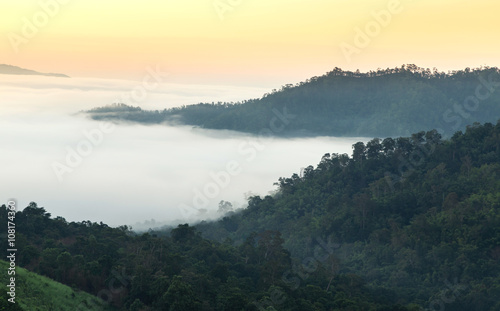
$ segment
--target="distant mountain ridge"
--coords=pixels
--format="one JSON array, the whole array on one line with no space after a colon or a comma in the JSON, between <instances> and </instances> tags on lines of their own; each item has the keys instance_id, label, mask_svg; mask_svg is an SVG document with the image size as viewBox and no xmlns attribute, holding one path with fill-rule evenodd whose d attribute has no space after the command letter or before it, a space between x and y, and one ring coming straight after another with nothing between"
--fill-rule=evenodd
<instances>
[{"instance_id":1,"label":"distant mountain ridge","mask_svg":"<svg viewBox=\"0 0 500 311\"><path fill-rule=\"evenodd\" d=\"M123 120L149 124L166 122L177 123L211 129L225 129L257 134L263 133L276 136L330 136L373 137L406 136L418 131L436 129L443 135L452 135L459 130L465 130L467 124L491 122L495 123L500 117L500 71L497 67L466 68L462 70L445 73L412 65L404 65L398 68L381 69L364 73L357 71L347 71L337 68L319 77L313 77L301 83L284 85L280 90L273 90L260 98L234 103L203 103L158 111L148 111L122 104L94 109L88 112L93 119L104 119Z\"/></svg>"},{"instance_id":2,"label":"distant mountain ridge","mask_svg":"<svg viewBox=\"0 0 500 311\"><path fill-rule=\"evenodd\" d=\"M43 73L32 70L26 69L20 67L4 64L0 64L0 74L21 75L38 75L45 76L60 77L69 78L69 76L65 75L65 74L53 73Z\"/></svg>"}]
</instances>

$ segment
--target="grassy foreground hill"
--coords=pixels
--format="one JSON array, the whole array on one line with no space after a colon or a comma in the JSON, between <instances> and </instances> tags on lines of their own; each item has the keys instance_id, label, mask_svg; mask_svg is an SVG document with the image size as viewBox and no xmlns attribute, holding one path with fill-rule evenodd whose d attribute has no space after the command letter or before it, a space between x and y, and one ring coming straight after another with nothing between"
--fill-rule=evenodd
<instances>
[{"instance_id":1,"label":"grassy foreground hill","mask_svg":"<svg viewBox=\"0 0 500 311\"><path fill-rule=\"evenodd\" d=\"M320 77L314 77L296 85L289 84L260 98L236 103L203 103L158 111L150 111L122 104L93 109L87 112L94 119L122 120L148 124L161 123L165 122L178 123L212 129L226 129L256 134L282 136L342 136L365 137L407 136L418 131L437 129L442 135L450 136L458 130L465 130L465 125L475 123L496 122L500 117L500 70L496 68L468 69L446 73L420 68L411 64L398 68L373 71L365 73L346 71L337 68Z\"/></svg>"},{"instance_id":2,"label":"grassy foreground hill","mask_svg":"<svg viewBox=\"0 0 500 311\"><path fill-rule=\"evenodd\" d=\"M7 297L4 290L0 294L0 310L14 310L39 311L69 311L116 310L105 304L101 299L87 293L77 290L48 278L29 271L23 268L16 267L16 305L14 305L6 300L11 296ZM4 286L9 283L6 278L9 277L6 272L9 266L6 261L0 260L0 283Z\"/></svg>"}]
</instances>

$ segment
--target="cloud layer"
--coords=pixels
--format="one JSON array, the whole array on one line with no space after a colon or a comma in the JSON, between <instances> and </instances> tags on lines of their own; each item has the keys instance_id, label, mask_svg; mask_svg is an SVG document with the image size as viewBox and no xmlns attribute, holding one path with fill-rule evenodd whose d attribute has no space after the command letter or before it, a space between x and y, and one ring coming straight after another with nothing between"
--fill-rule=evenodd
<instances>
[{"instance_id":1,"label":"cloud layer","mask_svg":"<svg viewBox=\"0 0 500 311\"><path fill-rule=\"evenodd\" d=\"M0 143L3 147L0 156L1 192L0 203L14 197L23 208L32 200L45 207L53 216L63 216L69 221L101 221L113 226L128 224L137 227L136 223L153 219L158 223L173 223L215 216L219 200L231 201L235 207L243 206L246 193L265 195L274 189L273 184L279 177L299 173L301 167L317 164L322 155L327 152L350 153L352 144L361 138L266 139L229 131L210 131L185 127L172 127L164 125L147 126L123 124L108 125L87 119L75 112L117 102L137 86L138 82L130 81L80 78L64 79L41 77L0 76ZM267 89L219 86L162 84L139 102L124 102L147 109L158 109L202 102L237 100L260 97Z\"/></svg>"}]
</instances>

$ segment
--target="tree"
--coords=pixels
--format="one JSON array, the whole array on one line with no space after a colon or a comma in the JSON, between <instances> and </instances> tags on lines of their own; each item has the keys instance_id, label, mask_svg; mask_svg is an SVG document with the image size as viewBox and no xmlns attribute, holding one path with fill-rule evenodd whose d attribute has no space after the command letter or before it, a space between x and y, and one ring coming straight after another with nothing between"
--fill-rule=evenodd
<instances>
[{"instance_id":1,"label":"tree","mask_svg":"<svg viewBox=\"0 0 500 311\"><path fill-rule=\"evenodd\" d=\"M405 137L400 137L396 139L396 150L400 152L403 156L408 156L411 152L413 150L413 146L409 138Z\"/></svg>"},{"instance_id":2,"label":"tree","mask_svg":"<svg viewBox=\"0 0 500 311\"><path fill-rule=\"evenodd\" d=\"M360 224L360 229L364 232L366 227L367 219L369 214L372 210L374 205L369 195L365 193L361 193L363 194L359 194L355 195L354 200L355 209L358 213L359 220Z\"/></svg>"},{"instance_id":3,"label":"tree","mask_svg":"<svg viewBox=\"0 0 500 311\"><path fill-rule=\"evenodd\" d=\"M176 228L171 230L171 234L173 241L178 242L185 242L189 240L190 240L196 236L196 232L194 227L190 227L189 224L180 225Z\"/></svg>"},{"instance_id":4,"label":"tree","mask_svg":"<svg viewBox=\"0 0 500 311\"><path fill-rule=\"evenodd\" d=\"M365 158L366 160L365 145L363 142L357 142L352 146L353 150L353 152L352 156L353 160L357 162L362 163Z\"/></svg>"},{"instance_id":5,"label":"tree","mask_svg":"<svg viewBox=\"0 0 500 311\"><path fill-rule=\"evenodd\" d=\"M233 210L233 206L230 202L222 200L219 203L217 212L222 214L226 214L226 213L234 211Z\"/></svg>"},{"instance_id":6,"label":"tree","mask_svg":"<svg viewBox=\"0 0 500 311\"><path fill-rule=\"evenodd\" d=\"M60 276L60 278L64 281L62 282L66 281L69 269L73 266L73 262L71 254L68 252L61 252L57 257L56 262L57 260L58 269Z\"/></svg>"},{"instance_id":7,"label":"tree","mask_svg":"<svg viewBox=\"0 0 500 311\"><path fill-rule=\"evenodd\" d=\"M425 140L426 131L421 131L420 132L412 134L411 137L411 142L414 146L422 144Z\"/></svg>"},{"instance_id":8,"label":"tree","mask_svg":"<svg viewBox=\"0 0 500 311\"><path fill-rule=\"evenodd\" d=\"M387 155L393 152L396 144L393 138L387 137L389 138L385 138L382 142L382 147L385 154Z\"/></svg>"},{"instance_id":9,"label":"tree","mask_svg":"<svg viewBox=\"0 0 500 311\"><path fill-rule=\"evenodd\" d=\"M264 283L274 284L279 273L283 273L290 264L290 255L283 247L284 241L279 231L266 230L258 235L258 240L259 260L263 265L261 271L261 278Z\"/></svg>"},{"instance_id":10,"label":"tree","mask_svg":"<svg viewBox=\"0 0 500 311\"><path fill-rule=\"evenodd\" d=\"M326 288L326 292L328 292L332 282L335 276L336 276L340 266L340 261L334 254L330 254L327 259L325 263L327 270L330 275L330 278L328 284Z\"/></svg>"},{"instance_id":11,"label":"tree","mask_svg":"<svg viewBox=\"0 0 500 311\"><path fill-rule=\"evenodd\" d=\"M438 132L436 129L426 132L425 137L426 142L432 144L439 144L441 141L442 136Z\"/></svg>"},{"instance_id":12,"label":"tree","mask_svg":"<svg viewBox=\"0 0 500 311\"><path fill-rule=\"evenodd\" d=\"M383 147L380 142L380 140L379 138L375 138L373 139L367 143L366 148L366 154L368 159L376 159L378 158L381 151L382 151Z\"/></svg>"},{"instance_id":13,"label":"tree","mask_svg":"<svg viewBox=\"0 0 500 311\"><path fill-rule=\"evenodd\" d=\"M200 304L190 285L183 281L183 278L180 276L174 276L172 282L167 291L163 296L161 302L161 310L180 311L193 311L200 310Z\"/></svg>"},{"instance_id":14,"label":"tree","mask_svg":"<svg viewBox=\"0 0 500 311\"><path fill-rule=\"evenodd\" d=\"M22 249L20 253L20 257L19 257L21 266L22 265L23 266L29 265L32 260L36 260L40 255L40 251L32 245L28 245Z\"/></svg>"},{"instance_id":15,"label":"tree","mask_svg":"<svg viewBox=\"0 0 500 311\"><path fill-rule=\"evenodd\" d=\"M130 306L129 310L132 311L142 311L146 309L144 304L140 299L136 299Z\"/></svg>"}]
</instances>

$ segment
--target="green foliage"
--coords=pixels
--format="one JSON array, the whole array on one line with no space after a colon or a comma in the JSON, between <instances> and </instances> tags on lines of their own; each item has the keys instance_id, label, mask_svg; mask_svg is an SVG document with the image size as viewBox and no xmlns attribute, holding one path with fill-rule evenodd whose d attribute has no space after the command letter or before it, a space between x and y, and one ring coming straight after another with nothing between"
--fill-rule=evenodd
<instances>
[{"instance_id":1,"label":"green foliage","mask_svg":"<svg viewBox=\"0 0 500 311\"><path fill-rule=\"evenodd\" d=\"M334 291L339 288L337 276L353 273L365 281L367 287L377 291L384 289L390 291L380 297L393 296L397 302L404 304L413 303L428 308L431 303L448 305L452 310L494 310L500 296L496 294L496 286L486 284L500 283L500 180L500 123L494 124L470 125L464 133L459 131L450 140L442 141L436 131L420 132L409 137L383 140L374 139L366 144L360 143L353 144L353 155L325 154L316 168L309 166L301 177L279 178L279 191L275 196L251 197L247 209L214 223L202 223L197 226L204 236L217 241L229 238L243 247L252 231L263 232L271 228L280 232L286 249L290 251L299 269L294 270L296 275L307 276L308 283L325 288L330 281ZM348 308L352 301L337 293L338 307ZM227 222L238 223L237 230L225 230Z\"/></svg>"},{"instance_id":2,"label":"green foliage","mask_svg":"<svg viewBox=\"0 0 500 311\"><path fill-rule=\"evenodd\" d=\"M160 304L161 310L182 311L196 311L200 309L200 304L197 300L193 290L191 286L185 282L183 280L181 276L175 276L172 281L166 293L162 297Z\"/></svg>"},{"instance_id":3,"label":"green foliage","mask_svg":"<svg viewBox=\"0 0 500 311\"><path fill-rule=\"evenodd\" d=\"M97 296L107 301L106 307L124 310L304 310L306 305L321 310L335 305L335 296L326 290L326 279L319 274L312 275L293 288L283 277L293 270L290 254L284 247L284 239L279 231L269 230L250 234L241 246L235 247L228 242L219 243L203 239L195 227L184 224L170 231L170 235L158 234L154 232L135 235L125 228L111 228L105 225L86 221L79 223L67 223L58 218L52 219L44 209L32 202L27 210L17 212L16 223L19 238L18 249L28 249L27 259L19 257L20 262L26 262L30 269L63 283ZM79 296L79 292L34 273L20 272L19 288L24 289L18 293L20 305L27 310L57 310L76 309L84 300L89 302L81 307L85 310L103 309L97 297L89 295ZM336 293L348 295L353 306L363 305L375 307L392 306L392 300L380 301L362 284L350 278L329 280ZM34 305L37 300L44 300L43 304ZM5 205L0 211L4 220ZM314 286L309 286L309 280L314 281Z\"/></svg>"}]
</instances>

